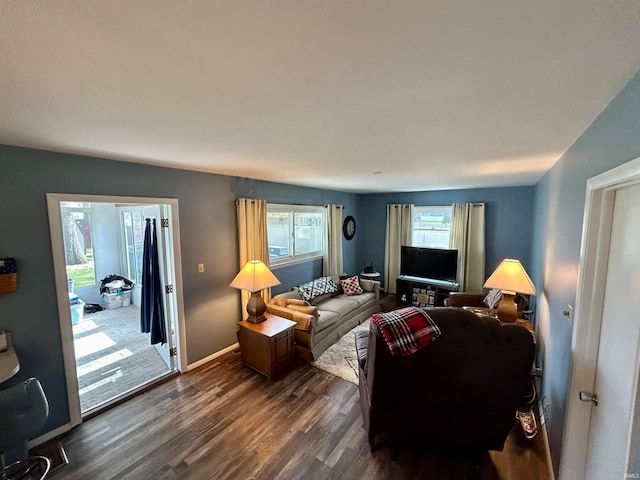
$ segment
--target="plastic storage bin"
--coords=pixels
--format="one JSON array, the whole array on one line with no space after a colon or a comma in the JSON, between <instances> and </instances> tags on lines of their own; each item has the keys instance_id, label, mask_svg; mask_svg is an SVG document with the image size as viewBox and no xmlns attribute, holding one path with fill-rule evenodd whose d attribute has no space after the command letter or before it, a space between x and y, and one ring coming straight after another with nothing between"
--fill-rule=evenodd
<instances>
[{"instance_id":1,"label":"plastic storage bin","mask_svg":"<svg viewBox=\"0 0 640 480\"><path fill-rule=\"evenodd\" d=\"M121 291L123 292L109 293L103 293L103 302L104 306L108 309L113 309L131 305L130 304L130 299L131 291Z\"/></svg>"},{"instance_id":2,"label":"plastic storage bin","mask_svg":"<svg viewBox=\"0 0 640 480\"><path fill-rule=\"evenodd\" d=\"M70 292L69 291L69 295L71 315L72 325L76 325L83 320L85 302L81 300L78 296Z\"/></svg>"}]
</instances>

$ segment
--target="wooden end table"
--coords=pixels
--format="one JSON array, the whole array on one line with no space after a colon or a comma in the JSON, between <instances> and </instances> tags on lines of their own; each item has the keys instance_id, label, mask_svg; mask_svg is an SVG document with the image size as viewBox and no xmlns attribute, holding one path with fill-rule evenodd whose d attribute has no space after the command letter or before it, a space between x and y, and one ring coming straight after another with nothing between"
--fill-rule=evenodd
<instances>
[{"instance_id":1,"label":"wooden end table","mask_svg":"<svg viewBox=\"0 0 640 480\"><path fill-rule=\"evenodd\" d=\"M296 322L265 312L266 320L257 324L246 321L239 322L238 339L240 346L242 363L247 366L266 376L270 381L290 368L294 358L294 328Z\"/></svg>"}]
</instances>

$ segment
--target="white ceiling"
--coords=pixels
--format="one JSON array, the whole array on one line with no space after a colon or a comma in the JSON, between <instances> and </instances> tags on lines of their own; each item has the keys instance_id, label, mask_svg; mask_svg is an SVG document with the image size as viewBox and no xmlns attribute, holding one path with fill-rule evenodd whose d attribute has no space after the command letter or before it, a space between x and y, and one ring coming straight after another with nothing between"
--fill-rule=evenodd
<instances>
[{"instance_id":1,"label":"white ceiling","mask_svg":"<svg viewBox=\"0 0 640 480\"><path fill-rule=\"evenodd\" d=\"M0 1L0 143L354 192L405 191L535 184L581 134L640 67L640 3L636 0L506 0L502 1L418 0L201 0L86 0Z\"/></svg>"}]
</instances>

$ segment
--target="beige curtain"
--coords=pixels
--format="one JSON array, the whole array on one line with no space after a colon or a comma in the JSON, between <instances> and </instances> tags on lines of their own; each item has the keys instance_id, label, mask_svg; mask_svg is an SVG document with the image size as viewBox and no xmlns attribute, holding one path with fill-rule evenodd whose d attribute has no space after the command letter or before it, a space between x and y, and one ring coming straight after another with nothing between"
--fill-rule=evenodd
<instances>
[{"instance_id":1,"label":"beige curtain","mask_svg":"<svg viewBox=\"0 0 640 480\"><path fill-rule=\"evenodd\" d=\"M266 214L267 208L265 200L241 198L236 200L236 206L239 244L239 265L238 272L249 260L261 260L269 267ZM241 290L241 302L242 318L246 319L248 315L245 308L250 296L250 292ZM270 299L270 289L266 289L261 292L266 304Z\"/></svg>"},{"instance_id":2,"label":"beige curtain","mask_svg":"<svg viewBox=\"0 0 640 480\"><path fill-rule=\"evenodd\" d=\"M458 250L458 279L460 291L482 293L485 276L485 204L479 203L469 203L465 204L453 204L452 209L452 219L449 248Z\"/></svg>"},{"instance_id":3,"label":"beige curtain","mask_svg":"<svg viewBox=\"0 0 640 480\"><path fill-rule=\"evenodd\" d=\"M340 275L343 271L342 236L342 220L343 206L339 205L326 205L326 212L327 240L324 252L323 263L323 273L325 276L334 275Z\"/></svg>"},{"instance_id":4,"label":"beige curtain","mask_svg":"<svg viewBox=\"0 0 640 480\"><path fill-rule=\"evenodd\" d=\"M388 293L396 293L396 280L400 273L401 246L407 246L412 244L413 204L389 204L387 207L387 215L384 274L385 290Z\"/></svg>"}]
</instances>

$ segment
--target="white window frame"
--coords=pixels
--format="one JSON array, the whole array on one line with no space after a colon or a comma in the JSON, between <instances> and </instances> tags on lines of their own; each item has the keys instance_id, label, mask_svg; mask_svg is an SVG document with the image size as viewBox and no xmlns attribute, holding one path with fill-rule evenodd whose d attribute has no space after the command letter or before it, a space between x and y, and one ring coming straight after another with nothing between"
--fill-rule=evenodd
<instances>
[{"instance_id":1,"label":"white window frame","mask_svg":"<svg viewBox=\"0 0 640 480\"><path fill-rule=\"evenodd\" d=\"M448 232L446 246L445 244L425 243L418 243L416 240L416 231L421 229L415 229L415 223L412 223L412 246L417 247L439 248L444 249L449 249L451 223L448 229L436 228L431 229L440 231L447 230ZM425 205L421 206L414 206L414 217L424 212L435 213L442 213L449 216L451 218L453 209L451 205L444 205L436 206ZM428 229L422 229L425 230L430 230Z\"/></svg>"},{"instance_id":2,"label":"white window frame","mask_svg":"<svg viewBox=\"0 0 640 480\"><path fill-rule=\"evenodd\" d=\"M120 231L120 237L122 257L121 260L124 270L128 278L138 285L142 285L141 274L136 268L136 265L131 266L131 262L127 252L128 245L128 241L126 237L125 214L128 213L133 216L134 213L141 213L142 219L142 225L141 227L144 233L144 221L145 217L144 212L144 206L138 205L132 205L124 207L117 207L118 217L118 227ZM132 276L132 268L136 271ZM137 278L137 273L140 273L140 278ZM135 241L133 245L135 253Z\"/></svg>"},{"instance_id":3,"label":"white window frame","mask_svg":"<svg viewBox=\"0 0 640 480\"><path fill-rule=\"evenodd\" d=\"M270 267L275 268L300 263L323 257L326 244L326 210L324 206L304 205L298 205L267 203L267 213L272 212L288 213L289 217L289 224L290 228L289 232L291 248L289 254L285 256L277 258L270 258ZM294 215L301 213L320 213L322 216L322 247L318 250L308 253L296 255ZM269 241L267 233L267 242Z\"/></svg>"}]
</instances>

